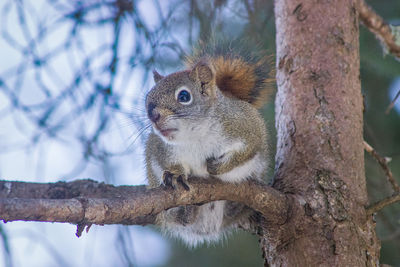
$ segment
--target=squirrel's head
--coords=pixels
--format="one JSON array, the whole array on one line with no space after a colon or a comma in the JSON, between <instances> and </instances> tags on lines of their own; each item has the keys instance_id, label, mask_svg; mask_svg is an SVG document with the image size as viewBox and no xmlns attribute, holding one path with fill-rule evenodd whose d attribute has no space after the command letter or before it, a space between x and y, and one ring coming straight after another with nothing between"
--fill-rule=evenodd
<instances>
[{"instance_id":1,"label":"squirrel's head","mask_svg":"<svg viewBox=\"0 0 400 267\"><path fill-rule=\"evenodd\" d=\"M164 77L155 71L153 73L154 79L156 84L147 95L146 100L146 108L148 117L151 121L154 129L157 134L166 141L172 143L180 142L185 140L194 133L198 133L200 127L204 127L203 123L207 117L207 113L216 101L217 97L217 89L215 81L215 74L211 65L204 61L201 61L190 70L183 71L174 73Z\"/></svg>"}]
</instances>

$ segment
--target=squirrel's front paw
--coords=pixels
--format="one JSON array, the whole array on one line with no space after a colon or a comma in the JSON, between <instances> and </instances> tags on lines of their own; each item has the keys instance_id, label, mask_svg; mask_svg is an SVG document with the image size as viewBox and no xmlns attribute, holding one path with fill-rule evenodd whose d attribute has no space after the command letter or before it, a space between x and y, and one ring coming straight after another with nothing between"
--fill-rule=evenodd
<instances>
[{"instance_id":1,"label":"squirrel's front paw","mask_svg":"<svg viewBox=\"0 0 400 267\"><path fill-rule=\"evenodd\" d=\"M163 183L165 186L172 187L175 189L180 185L186 190L189 191L190 189L189 184L188 186L187 176L186 174L179 172L178 172L166 170L163 173Z\"/></svg>"},{"instance_id":2,"label":"squirrel's front paw","mask_svg":"<svg viewBox=\"0 0 400 267\"><path fill-rule=\"evenodd\" d=\"M224 155L226 154L223 154L223 155L217 158L213 157L209 158L206 160L207 168L208 173L212 175L217 175L221 174L221 167L224 161Z\"/></svg>"}]
</instances>

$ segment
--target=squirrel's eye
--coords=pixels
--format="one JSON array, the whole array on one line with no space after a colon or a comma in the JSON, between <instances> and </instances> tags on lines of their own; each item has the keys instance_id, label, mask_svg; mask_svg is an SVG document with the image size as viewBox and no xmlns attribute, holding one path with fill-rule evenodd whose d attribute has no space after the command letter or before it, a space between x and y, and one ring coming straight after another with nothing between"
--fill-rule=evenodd
<instances>
[{"instance_id":1,"label":"squirrel's eye","mask_svg":"<svg viewBox=\"0 0 400 267\"><path fill-rule=\"evenodd\" d=\"M188 105L191 104L192 100L192 97L190 91L186 89L179 89L181 90L177 90L176 95L176 100L180 103L184 105Z\"/></svg>"}]
</instances>

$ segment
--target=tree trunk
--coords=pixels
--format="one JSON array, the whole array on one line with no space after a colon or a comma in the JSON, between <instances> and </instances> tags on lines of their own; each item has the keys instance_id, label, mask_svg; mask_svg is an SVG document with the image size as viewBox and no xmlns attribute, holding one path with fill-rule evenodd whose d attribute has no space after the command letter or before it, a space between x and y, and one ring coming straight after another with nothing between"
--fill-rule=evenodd
<instances>
[{"instance_id":1,"label":"tree trunk","mask_svg":"<svg viewBox=\"0 0 400 267\"><path fill-rule=\"evenodd\" d=\"M363 105L359 75L359 41L358 17L354 0L325 1L313 0L300 2L293 0L276 0L275 7L277 38L277 80L278 90L276 100L276 124L278 137L274 187L285 193L300 205L294 205L288 221L281 226L264 225L262 242L265 258L269 265L278 266L374 266L378 264L380 246L375 233L375 225L371 217L366 215L367 195L364 168L363 135Z\"/></svg>"}]
</instances>

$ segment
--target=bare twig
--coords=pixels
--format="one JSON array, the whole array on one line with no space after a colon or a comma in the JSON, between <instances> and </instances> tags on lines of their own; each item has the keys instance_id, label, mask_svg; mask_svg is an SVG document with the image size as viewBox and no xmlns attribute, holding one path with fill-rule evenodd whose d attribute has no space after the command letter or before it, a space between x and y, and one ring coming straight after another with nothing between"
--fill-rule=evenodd
<instances>
[{"instance_id":1,"label":"bare twig","mask_svg":"<svg viewBox=\"0 0 400 267\"><path fill-rule=\"evenodd\" d=\"M379 155L365 140L364 142L364 146L365 150L373 156L380 165L384 171L386 176L388 180L392 186L393 190L397 193L398 192L400 192L400 187L395 180L391 171L388 165L387 164L387 160Z\"/></svg>"},{"instance_id":2,"label":"bare twig","mask_svg":"<svg viewBox=\"0 0 400 267\"><path fill-rule=\"evenodd\" d=\"M400 95L400 89L399 89L396 95L392 101L391 102L387 109L386 108L385 114L389 114L389 113L394 106L397 99Z\"/></svg>"},{"instance_id":3,"label":"bare twig","mask_svg":"<svg viewBox=\"0 0 400 267\"><path fill-rule=\"evenodd\" d=\"M389 205L400 201L400 194L398 193L395 194L369 206L366 211L368 215L372 215L372 214L377 212L383 208Z\"/></svg>"},{"instance_id":4,"label":"bare twig","mask_svg":"<svg viewBox=\"0 0 400 267\"><path fill-rule=\"evenodd\" d=\"M190 179L191 191L180 188L174 189L163 187L148 189L144 186L112 186L90 180L80 180L68 183L52 183L46 184L4 181L0 181L0 219L7 221L23 220L29 221L65 222L81 225L81 232L83 226L93 224L133 224L144 225L154 223L155 216L162 211L176 206L205 203L217 200L229 200L243 203L264 215L269 222L281 223L287 220L288 203L284 194L262 183L251 181L238 184L224 183L215 179L210 180L198 179Z\"/></svg>"},{"instance_id":5,"label":"bare twig","mask_svg":"<svg viewBox=\"0 0 400 267\"><path fill-rule=\"evenodd\" d=\"M400 46L395 42L395 38L389 25L376 13L366 4L364 0L357 0L357 7L359 14L360 18L366 27L386 46L387 50L395 56L395 57L400 58Z\"/></svg>"}]
</instances>

